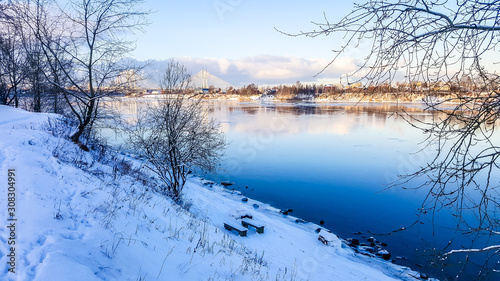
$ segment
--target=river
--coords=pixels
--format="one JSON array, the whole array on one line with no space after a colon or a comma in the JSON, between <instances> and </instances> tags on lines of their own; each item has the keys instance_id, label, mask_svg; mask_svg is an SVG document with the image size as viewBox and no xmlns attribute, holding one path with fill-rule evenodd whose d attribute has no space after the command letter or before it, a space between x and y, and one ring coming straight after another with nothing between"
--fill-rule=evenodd
<instances>
[{"instance_id":1,"label":"river","mask_svg":"<svg viewBox=\"0 0 500 281\"><path fill-rule=\"evenodd\" d=\"M230 187L241 191L244 195L282 209L293 209L292 215L318 224L323 220L324 226L345 239L354 237L364 243L371 236L385 244L395 262L443 280L467 280L475 278L480 267L486 258L484 254L471 255L468 262L464 262L464 255L455 255L443 261L439 254L452 248L471 247L470 236L455 234L456 219L451 212L445 209L434 216L430 214L418 216L420 207L427 193L425 189L411 189L422 183L417 180L404 185L389 188L399 175L416 171L434 156L435 148L424 146L425 135L395 112L423 121L430 121L435 113L422 110L424 104L366 103L328 103L256 101L246 102L222 100L210 100L205 102L211 116L219 123L228 143L221 172L204 176L215 181L230 181L236 184ZM120 106L132 117L137 106ZM500 280L499 273L488 274L487 280Z\"/></svg>"}]
</instances>

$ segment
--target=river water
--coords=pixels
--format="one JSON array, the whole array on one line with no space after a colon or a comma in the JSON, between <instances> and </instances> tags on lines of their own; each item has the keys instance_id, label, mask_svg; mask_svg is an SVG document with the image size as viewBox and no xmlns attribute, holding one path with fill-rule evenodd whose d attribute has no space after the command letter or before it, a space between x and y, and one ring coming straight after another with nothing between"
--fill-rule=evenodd
<instances>
[{"instance_id":1,"label":"river water","mask_svg":"<svg viewBox=\"0 0 500 281\"><path fill-rule=\"evenodd\" d=\"M282 209L294 209L292 215L318 224L324 220L324 226L343 238L357 238L362 243L372 236L385 244L395 262L443 280L467 280L475 279L480 268L476 264L483 264L486 258L484 254L471 255L466 263L464 255L455 255L443 261L438 257L445 250L471 246L470 237L455 233L456 219L451 212L445 209L434 215L421 215L417 224L419 209L427 193L425 189L411 189L421 184L417 180L402 186L389 188L399 175L414 172L431 160L435 152L433 147L424 147L425 136L395 112L402 112L422 121L429 121L435 117L434 113L422 110L423 104L365 103L325 103L256 101L248 102L220 100L209 100L206 104L211 116L219 123L229 144L222 165L222 171L214 175L204 175L209 179L219 182L223 180L236 183L231 188L241 191L244 195ZM122 111L133 117L137 106L121 105ZM481 275L487 280L500 280L500 274ZM489 263L498 263L498 257L494 257ZM405 227L405 231L395 231Z\"/></svg>"}]
</instances>

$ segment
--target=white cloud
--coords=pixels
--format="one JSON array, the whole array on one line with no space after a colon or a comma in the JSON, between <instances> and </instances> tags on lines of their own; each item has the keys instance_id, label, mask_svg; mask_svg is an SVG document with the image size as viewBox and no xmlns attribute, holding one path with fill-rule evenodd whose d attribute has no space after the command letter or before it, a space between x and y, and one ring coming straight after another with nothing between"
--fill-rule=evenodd
<instances>
[{"instance_id":1,"label":"white cloud","mask_svg":"<svg viewBox=\"0 0 500 281\"><path fill-rule=\"evenodd\" d=\"M218 63L219 63L220 70L222 74L226 74L230 65L230 62L226 59L220 59Z\"/></svg>"},{"instance_id":2,"label":"white cloud","mask_svg":"<svg viewBox=\"0 0 500 281\"><path fill-rule=\"evenodd\" d=\"M256 55L258 56L245 57L236 59L216 58L205 58L185 57L173 58L184 64L193 73L200 72L201 68L205 68L211 73L237 86L253 83L258 84L289 84L298 81L313 83L324 84L338 82L339 77L353 72L359 64L354 58L344 57L340 58L330 65L331 60L327 59L313 58L304 58L289 56ZM323 69L328 65L327 69Z\"/></svg>"}]
</instances>

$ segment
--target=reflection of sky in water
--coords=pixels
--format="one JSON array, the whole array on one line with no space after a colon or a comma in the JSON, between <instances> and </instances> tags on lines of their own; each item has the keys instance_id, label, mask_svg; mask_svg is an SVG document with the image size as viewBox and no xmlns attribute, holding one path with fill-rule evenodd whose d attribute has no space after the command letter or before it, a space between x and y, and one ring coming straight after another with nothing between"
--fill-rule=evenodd
<instances>
[{"instance_id":1,"label":"reflection of sky in water","mask_svg":"<svg viewBox=\"0 0 500 281\"><path fill-rule=\"evenodd\" d=\"M234 181L236 188L248 196L274 205L280 208L293 208L294 215L317 223L323 219L326 226L343 237L353 237L353 232L387 233L412 224L416 218L417 211L425 196L425 190L385 189L398 174L413 172L433 157L433 151L428 149L416 154L423 147L418 144L424 140L424 134L407 124L405 120L393 113L402 108L388 104L360 104L354 108L352 104L339 105L331 104L315 105L283 103L239 103L227 101L208 101L209 107L213 109L211 116L221 123L221 128L230 144L228 148L223 166L225 172L211 178L218 181L223 180ZM414 267L416 263L425 264L430 257L422 252L424 247L445 247L451 238L450 233L445 227L453 227L456 220L445 212L436 216L441 225L436 228L436 236L432 238L431 216L421 218L423 222L410 230L378 238L389 242L389 249L394 254L410 258L402 263ZM432 116L416 107L404 109L419 120L431 120ZM455 239L454 245L460 247L466 240ZM409 188L417 186L418 182L404 186ZM458 269L450 266L446 274Z\"/></svg>"}]
</instances>

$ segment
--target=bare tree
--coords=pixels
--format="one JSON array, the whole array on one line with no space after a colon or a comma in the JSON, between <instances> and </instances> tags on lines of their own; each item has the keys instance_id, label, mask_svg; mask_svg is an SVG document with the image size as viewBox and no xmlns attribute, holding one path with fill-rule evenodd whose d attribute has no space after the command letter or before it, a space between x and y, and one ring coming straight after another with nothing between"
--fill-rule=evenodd
<instances>
[{"instance_id":1,"label":"bare tree","mask_svg":"<svg viewBox=\"0 0 500 281\"><path fill-rule=\"evenodd\" d=\"M26 76L26 55L23 49L23 41L19 24L12 18L5 4L1 4L0 19L0 88L0 104L19 106L19 94L20 86Z\"/></svg>"},{"instance_id":2,"label":"bare tree","mask_svg":"<svg viewBox=\"0 0 500 281\"><path fill-rule=\"evenodd\" d=\"M343 44L338 49L332 62L351 48L356 48L369 45L369 50L365 58L351 77L360 77L368 83L392 81L398 73L404 74L407 81L448 81L453 77L471 71L475 74L484 73L482 57L493 50L497 43L496 35L500 29L498 22L500 3L493 1L492 3L479 1L460 1L398 0L386 1L376 0L361 4L356 4L353 11L336 23L329 22L325 14L325 23L314 23L319 30L287 35L315 37L322 35L339 34L344 38Z\"/></svg>"},{"instance_id":3,"label":"bare tree","mask_svg":"<svg viewBox=\"0 0 500 281\"><path fill-rule=\"evenodd\" d=\"M27 109L37 112L44 110L44 105L54 102L54 112L61 112L57 103L57 99L47 96L47 92L51 88L49 81L54 80L53 75L49 80L47 62L47 58L44 54L42 46L35 35L43 28L47 28L48 22L47 13L47 9L44 5L45 1L32 1L31 4L20 1L12 1L7 4L3 4L2 14L0 14L1 36L0 69L1 67L4 80L8 80L7 86L7 90L2 97L2 102L8 104L14 104L17 108L21 97ZM26 90L22 96L20 90L21 87ZM64 75L58 75L57 79L61 78ZM26 22L30 23L28 26Z\"/></svg>"},{"instance_id":4,"label":"bare tree","mask_svg":"<svg viewBox=\"0 0 500 281\"><path fill-rule=\"evenodd\" d=\"M48 42L54 42L52 48L53 52L48 53L45 57L46 63L49 67L47 67L46 77L50 84L49 89L52 105L52 112L64 114L64 109L68 107L64 105L65 87L70 85L68 78L65 74L64 70L69 71L72 66L72 60L64 57L64 48L61 48L62 40L61 36L55 34Z\"/></svg>"},{"instance_id":5,"label":"bare tree","mask_svg":"<svg viewBox=\"0 0 500 281\"><path fill-rule=\"evenodd\" d=\"M207 172L213 172L218 166L225 142L217 124L213 120L209 120L207 114L202 105L202 98L185 94L189 90L190 76L185 67L171 60L168 65L164 76L160 84L165 86L165 95L159 98L156 106L149 107L145 112L139 113L137 123L129 131L129 143L134 151L147 159L146 167L156 174L164 185L159 191L172 197L177 200L180 196L188 175L192 171L196 169Z\"/></svg>"},{"instance_id":6,"label":"bare tree","mask_svg":"<svg viewBox=\"0 0 500 281\"><path fill-rule=\"evenodd\" d=\"M436 211L446 208L452 209L460 222L459 229L484 235L492 235L488 245L475 249L450 250L445 254L460 253L491 252L490 258L500 253L498 237L500 226L498 215L500 200L497 189L500 184L498 176L499 168L500 147L494 135L500 114L499 77L494 65L499 62L498 55L500 28L500 1L394 0L373 0L360 4L356 4L352 12L337 22L330 22L325 15L325 23L315 23L316 30L288 35L312 37L335 34L344 39L332 62L352 48L362 48L368 44L369 48L366 56L352 76L367 84L380 84L404 77L407 83L418 81L433 83L440 81L451 84L465 77L470 81L475 81L477 91L457 91L453 97L438 104L429 104L429 108L440 112L433 121L425 123L409 118L410 123L420 129L428 136L428 144L437 148L435 158L426 166L412 174L402 176L402 183L420 176L427 179L424 185L429 191L426 199L422 206L422 212ZM465 210L474 212L477 219L467 220L463 214ZM439 105L449 101L458 102L446 104L447 110L440 109Z\"/></svg>"},{"instance_id":7,"label":"bare tree","mask_svg":"<svg viewBox=\"0 0 500 281\"><path fill-rule=\"evenodd\" d=\"M46 77L51 78L51 84L62 92L65 100L73 116L78 121L78 127L71 136L72 141L79 144L84 149L88 148L79 142L81 135L87 130L91 129L100 112L99 101L103 98L111 95L123 89L123 85L129 83L119 79L123 73L133 68L124 58L133 48L134 44L126 39L127 35L141 28L146 22L145 17L149 12L139 9L143 1L127 0L96 0L70 1L64 6L58 6L56 1L36 0L34 8L30 1L18 1L18 5L24 6L19 17L24 18L24 24L30 28L40 45L49 67L50 71L46 72ZM34 20L39 18L40 9L45 10L43 20ZM67 85L60 84L63 80Z\"/></svg>"},{"instance_id":8,"label":"bare tree","mask_svg":"<svg viewBox=\"0 0 500 281\"><path fill-rule=\"evenodd\" d=\"M176 92L185 94L191 87L192 89L192 84L191 75L185 66L180 63L170 59L167 64L166 70L162 77L160 77L160 87L168 93L174 93Z\"/></svg>"},{"instance_id":9,"label":"bare tree","mask_svg":"<svg viewBox=\"0 0 500 281\"><path fill-rule=\"evenodd\" d=\"M47 86L44 73L44 58L42 53L40 44L36 40L32 40L26 39L24 42L26 58L27 63L24 69L26 76L26 82L31 93L32 99L30 108L35 112L42 112L42 96L44 93Z\"/></svg>"}]
</instances>

